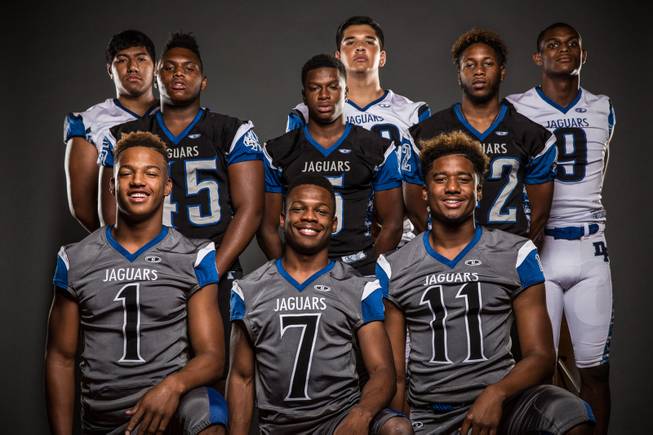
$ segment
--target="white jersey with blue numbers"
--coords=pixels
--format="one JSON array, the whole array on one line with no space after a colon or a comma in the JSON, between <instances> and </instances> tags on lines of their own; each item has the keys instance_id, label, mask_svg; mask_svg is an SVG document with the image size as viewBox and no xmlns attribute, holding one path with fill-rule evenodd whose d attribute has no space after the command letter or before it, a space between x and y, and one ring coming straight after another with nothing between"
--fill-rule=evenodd
<instances>
[{"instance_id":1,"label":"white jersey with blue numbers","mask_svg":"<svg viewBox=\"0 0 653 435\"><path fill-rule=\"evenodd\" d=\"M560 106L546 96L540 86L531 89L522 94L510 95L508 99L520 113L550 130L556 137L558 154L554 193L550 215L547 227L563 227L586 224L605 223L606 215L602 202L602 189L608 154L608 148L615 124L614 110L608 97L603 95L595 95L581 88L576 97L567 107Z\"/></svg>"},{"instance_id":2,"label":"white jersey with blue numbers","mask_svg":"<svg viewBox=\"0 0 653 435\"><path fill-rule=\"evenodd\" d=\"M118 99L114 98L106 100L91 107L83 112L72 112L67 115L64 122L64 143L75 137L80 137L94 145L99 154L102 148L104 138L113 126L141 118L139 115L131 111L122 105ZM151 113L157 110L157 106L153 106L147 113Z\"/></svg>"}]
</instances>

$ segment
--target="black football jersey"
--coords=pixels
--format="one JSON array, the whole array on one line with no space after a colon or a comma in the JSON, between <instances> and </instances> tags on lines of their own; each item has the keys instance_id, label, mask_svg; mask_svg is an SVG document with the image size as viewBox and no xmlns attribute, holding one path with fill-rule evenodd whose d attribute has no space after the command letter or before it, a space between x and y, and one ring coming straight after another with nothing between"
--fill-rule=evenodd
<instances>
[{"instance_id":1,"label":"black football jersey","mask_svg":"<svg viewBox=\"0 0 653 435\"><path fill-rule=\"evenodd\" d=\"M499 113L488 129L483 132L477 131L465 118L459 103L434 115L410 129L414 143L414 155L419 155L422 141L430 139L441 133L456 130L460 130L480 141L486 154L490 159L490 164L483 186L483 195L476 213L477 220L480 224L500 229L524 236L528 234L530 223L530 210L525 186L531 184L539 184L552 181L555 175L555 163L557 155L554 136L545 129L517 112L511 104L504 100L501 104ZM424 184L424 174L421 173L421 166L416 160L412 174L404 174L408 181L417 184Z\"/></svg>"},{"instance_id":2,"label":"black football jersey","mask_svg":"<svg viewBox=\"0 0 653 435\"><path fill-rule=\"evenodd\" d=\"M130 122L113 127L105 138L102 152L99 157L99 163L107 167L113 167L113 148L123 133L138 131L148 131L157 135L168 145L169 173L173 183L173 192L166 198L163 219L164 225L173 226L188 237L212 239L218 246L233 216L227 169L229 165L246 161L262 159L261 149L251 122L211 112L203 107L191 123L178 136L174 136L166 126L161 112Z\"/></svg>"},{"instance_id":3,"label":"black football jersey","mask_svg":"<svg viewBox=\"0 0 653 435\"><path fill-rule=\"evenodd\" d=\"M311 173L323 176L332 183L336 196L336 212L338 219L337 229L332 235L329 251L330 255L363 270L365 264L373 265L374 261L371 228L374 192L401 187L401 178L394 143L358 126L347 124L341 138L328 149L321 146L311 135L306 126L269 141L265 144L265 178L266 192L285 193L287 188L294 178L304 173Z\"/></svg>"}]
</instances>

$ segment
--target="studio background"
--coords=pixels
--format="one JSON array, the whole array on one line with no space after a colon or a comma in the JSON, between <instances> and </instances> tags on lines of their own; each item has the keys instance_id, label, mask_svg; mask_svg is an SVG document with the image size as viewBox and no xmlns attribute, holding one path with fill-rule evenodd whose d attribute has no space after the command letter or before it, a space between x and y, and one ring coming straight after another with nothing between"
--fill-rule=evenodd
<instances>
[{"instance_id":1,"label":"studio background","mask_svg":"<svg viewBox=\"0 0 653 435\"><path fill-rule=\"evenodd\" d=\"M612 271L616 317L611 355L612 410L611 434L651 434L648 399L653 391L650 372L653 329L648 322L652 298L649 279L652 210L650 204L651 169L649 108L651 63L647 49L652 40L644 18L649 15L629 2L569 1L529 2L445 1L402 1L262 2L178 2L164 1L120 2L52 2L42 6L30 1L3 6L1 68L2 110L2 249L1 357L0 432L16 434L48 433L43 387L43 353L48 310L52 295L51 278L59 245L79 240L86 234L68 212L63 164L65 146L62 141L63 119L68 111L81 111L115 94L104 65L104 49L111 35L132 27L143 31L155 41L158 55L171 31L192 31L198 39L209 81L201 103L213 110L253 121L262 140L283 134L288 110L301 100L300 70L304 62L315 53L334 51L336 27L350 15L368 14L380 22L385 32L388 63L381 73L382 85L414 100L427 101L435 112L461 99L448 49L458 35L476 25L500 32L509 47L508 72L501 95L523 91L540 81L540 70L530 61L538 31L554 21L565 21L577 27L590 54L582 74L583 88L610 96L616 109L617 125L610 151L610 162L604 189L604 203L608 211L607 235ZM240 259L248 272L264 261L255 241Z\"/></svg>"}]
</instances>

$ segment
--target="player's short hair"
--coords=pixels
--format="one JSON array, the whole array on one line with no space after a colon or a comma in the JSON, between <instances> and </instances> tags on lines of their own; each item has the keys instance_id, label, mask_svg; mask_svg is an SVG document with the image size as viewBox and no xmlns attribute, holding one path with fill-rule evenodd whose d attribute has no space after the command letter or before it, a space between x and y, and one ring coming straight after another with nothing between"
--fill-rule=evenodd
<instances>
[{"instance_id":1,"label":"player's short hair","mask_svg":"<svg viewBox=\"0 0 653 435\"><path fill-rule=\"evenodd\" d=\"M177 33L172 33L169 39L166 43L164 49L164 53L174 48L182 48L187 49L194 53L197 57L199 61L199 65L201 70L203 71L203 61L200 52L199 46L195 37L191 33L175 32Z\"/></svg>"},{"instance_id":2,"label":"player's short hair","mask_svg":"<svg viewBox=\"0 0 653 435\"><path fill-rule=\"evenodd\" d=\"M107 64L111 64L117 53L122 50L133 47L144 47L150 56L153 62L156 58L154 42L145 34L137 30L128 29L112 36L105 50L105 58Z\"/></svg>"},{"instance_id":3,"label":"player's short hair","mask_svg":"<svg viewBox=\"0 0 653 435\"><path fill-rule=\"evenodd\" d=\"M422 172L425 178L428 172L431 168L434 161L441 157L454 154L462 155L466 158L473 164L474 170L479 179L479 185L483 180L489 164L489 159L483 150L481 143L460 130L456 130L449 132L440 134L428 140L420 142L422 147L420 159L421 160Z\"/></svg>"},{"instance_id":4,"label":"player's short hair","mask_svg":"<svg viewBox=\"0 0 653 435\"><path fill-rule=\"evenodd\" d=\"M497 33L483 29L474 28L459 36L453 44L451 48L451 54L453 63L454 63L458 69L460 65L460 59L464 51L470 46L477 43L482 43L488 45L495 51L498 61L501 66L505 65L507 61L508 50L506 45Z\"/></svg>"},{"instance_id":5,"label":"player's short hair","mask_svg":"<svg viewBox=\"0 0 653 435\"><path fill-rule=\"evenodd\" d=\"M578 35L579 39L582 39L580 34L576 28L567 23L563 22L558 22L551 24L542 30L538 35L536 42L536 51L539 52L541 51L541 43L543 42L545 34L549 31L553 29L562 27L570 29Z\"/></svg>"},{"instance_id":6,"label":"player's short hair","mask_svg":"<svg viewBox=\"0 0 653 435\"><path fill-rule=\"evenodd\" d=\"M114 154L114 161L118 161L119 156L126 150L133 147L143 147L150 148L162 155L165 161L168 162L167 146L166 143L161 140L159 136L147 131L135 131L128 133L123 133L120 139L116 144L113 154Z\"/></svg>"},{"instance_id":7,"label":"player's short hair","mask_svg":"<svg viewBox=\"0 0 653 435\"><path fill-rule=\"evenodd\" d=\"M332 185L325 177L314 174L307 173L297 176L289 185L283 203L283 208L284 212L287 205L287 199L295 188L304 185L311 185L321 187L328 191L333 206L332 209L332 214L335 215L335 193Z\"/></svg>"},{"instance_id":8,"label":"player's short hair","mask_svg":"<svg viewBox=\"0 0 653 435\"><path fill-rule=\"evenodd\" d=\"M374 20L368 16L353 16L349 18L338 27L336 34L336 49L339 50L342 42L345 30L349 27L355 25L367 25L371 27L374 31L379 41L380 47L382 51L384 48L384 36L383 31L379 23Z\"/></svg>"},{"instance_id":9,"label":"player's short hair","mask_svg":"<svg viewBox=\"0 0 653 435\"><path fill-rule=\"evenodd\" d=\"M322 68L334 68L338 71L342 78L346 80L346 70L343 63L332 55L328 54L319 54L312 57L303 65L301 74L302 86L304 86L306 82L306 78L309 72L315 69Z\"/></svg>"}]
</instances>

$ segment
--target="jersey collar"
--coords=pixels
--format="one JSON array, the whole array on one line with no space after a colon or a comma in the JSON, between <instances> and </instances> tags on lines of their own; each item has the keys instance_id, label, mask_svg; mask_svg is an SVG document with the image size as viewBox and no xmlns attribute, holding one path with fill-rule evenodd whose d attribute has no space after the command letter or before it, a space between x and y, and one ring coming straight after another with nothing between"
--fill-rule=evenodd
<instances>
[{"instance_id":1,"label":"jersey collar","mask_svg":"<svg viewBox=\"0 0 653 435\"><path fill-rule=\"evenodd\" d=\"M369 103L364 107L362 108L355 103L351 100L347 99L346 102L347 103L359 111L364 112L368 109L374 105L375 105L384 100L387 96L389 92L388 90L384 90L384 92L382 96L373 101Z\"/></svg>"},{"instance_id":2,"label":"jersey collar","mask_svg":"<svg viewBox=\"0 0 653 435\"><path fill-rule=\"evenodd\" d=\"M281 258L278 258L275 263L278 271L285 280L287 281L299 291L302 292L307 286L313 282L318 278L331 270L334 266L335 262L330 260L326 266L316 272L300 284L284 269Z\"/></svg>"},{"instance_id":3,"label":"jersey collar","mask_svg":"<svg viewBox=\"0 0 653 435\"><path fill-rule=\"evenodd\" d=\"M557 103L548 97L544 92L542 88L538 84L535 88L536 93L542 98L542 100L559 111L565 114L578 103L582 95L582 88L579 88L577 94L573 100L566 106L562 106Z\"/></svg>"},{"instance_id":4,"label":"jersey collar","mask_svg":"<svg viewBox=\"0 0 653 435\"><path fill-rule=\"evenodd\" d=\"M464 115L460 103L456 103L453 107L455 115L461 124L480 141L482 141L494 131L503 120L505 118L508 108L506 104L502 103L500 105L500 109L497 115L491 125L484 132L480 132L473 127L467 120Z\"/></svg>"},{"instance_id":5,"label":"jersey collar","mask_svg":"<svg viewBox=\"0 0 653 435\"><path fill-rule=\"evenodd\" d=\"M347 123L343 132L340 138L329 148L325 148L316 141L312 136L308 128L308 123L303 127L303 131L304 135L308 142L312 144L324 157L328 157L332 152L336 150L347 137L351 131L352 125Z\"/></svg>"},{"instance_id":6,"label":"jersey collar","mask_svg":"<svg viewBox=\"0 0 653 435\"><path fill-rule=\"evenodd\" d=\"M148 242L135 252L131 253L126 249L117 241L113 238L111 228L112 230L113 226L106 226L105 234L107 242L119 253L125 257L129 262L133 262L137 258L144 252L148 250L157 244L165 238L169 230L167 226L162 226L161 232L154 238Z\"/></svg>"},{"instance_id":7,"label":"jersey collar","mask_svg":"<svg viewBox=\"0 0 653 435\"><path fill-rule=\"evenodd\" d=\"M118 98L113 98L113 101L116 106L133 117L137 119L139 119L143 118L148 115L152 114L156 109L158 106L156 103L145 112L142 116L132 111L123 105Z\"/></svg>"},{"instance_id":8,"label":"jersey collar","mask_svg":"<svg viewBox=\"0 0 653 435\"><path fill-rule=\"evenodd\" d=\"M429 239L430 231L425 231L423 235L423 242L427 253L433 257L434 259L450 268L454 268L462 258L464 258L467 254L478 242L482 234L482 228L479 224L475 230L473 238L461 252L453 259L449 259L435 251L431 245Z\"/></svg>"},{"instance_id":9,"label":"jersey collar","mask_svg":"<svg viewBox=\"0 0 653 435\"><path fill-rule=\"evenodd\" d=\"M176 145L188 135L200 120L204 113L206 109L201 107L200 109L191 122L178 136L173 135L167 127L166 127L162 112L156 112L156 118L157 122L164 133L173 144Z\"/></svg>"}]
</instances>

